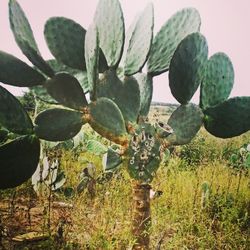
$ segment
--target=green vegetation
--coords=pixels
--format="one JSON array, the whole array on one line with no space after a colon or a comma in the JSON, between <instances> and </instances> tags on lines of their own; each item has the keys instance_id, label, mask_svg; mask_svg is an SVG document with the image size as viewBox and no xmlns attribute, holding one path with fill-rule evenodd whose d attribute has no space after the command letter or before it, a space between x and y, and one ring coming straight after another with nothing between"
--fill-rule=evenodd
<instances>
[{"instance_id":1,"label":"green vegetation","mask_svg":"<svg viewBox=\"0 0 250 250\"><path fill-rule=\"evenodd\" d=\"M230 168L230 155L250 140L249 133L237 138L222 141L207 134L206 130L201 130L192 143L177 148L172 152L172 156L167 163L163 163L152 183L153 189L163 191L161 196L153 198L151 204L152 220L150 249L156 249L157 245L161 249L247 249L249 245L250 207L249 170L242 175L239 192L237 191L240 174ZM100 176L102 167L102 157L88 151L82 147L81 153L74 155L73 151L64 150L59 166L64 170L66 177L66 182L61 191L53 192L51 199L52 207L51 212L51 229L52 235L50 239L31 243L15 243L16 249L58 249L129 249L133 244L135 239L131 233L130 217L132 213L130 203L132 196L132 191L129 177L126 171L122 170L114 174L110 180L100 183L96 182L92 189L87 187L78 195L76 191L82 171L91 161L96 167L95 180ZM2 225L9 238L4 237L2 242L5 246L9 245L8 239L17 234L35 230L42 231L45 227L47 231L47 214L46 210L48 203L46 195L36 196L29 181L15 190L7 190L1 192L0 210L2 211ZM73 208L56 207L54 203L59 201L68 204L72 204ZM64 192L69 187L73 188L76 193L71 197L65 197ZM65 222L60 240L57 238L61 220ZM204 195L204 182L209 186L208 195ZM30 224L27 215L30 201L32 205L29 211L31 218ZM11 215L11 208L14 212Z\"/></svg>"}]
</instances>

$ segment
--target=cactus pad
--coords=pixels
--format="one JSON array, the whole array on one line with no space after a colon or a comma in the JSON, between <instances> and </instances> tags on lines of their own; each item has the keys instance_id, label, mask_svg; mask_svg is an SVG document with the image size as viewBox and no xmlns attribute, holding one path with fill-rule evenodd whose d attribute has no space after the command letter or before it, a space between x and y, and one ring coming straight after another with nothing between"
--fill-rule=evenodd
<instances>
[{"instance_id":1,"label":"cactus pad","mask_svg":"<svg viewBox=\"0 0 250 250\"><path fill-rule=\"evenodd\" d=\"M103 162L103 170L106 171L111 171L115 169L117 167L122 163L122 159L120 155L113 149L112 148L108 148L108 150L106 154L104 154L102 164Z\"/></svg>"},{"instance_id":2,"label":"cactus pad","mask_svg":"<svg viewBox=\"0 0 250 250\"><path fill-rule=\"evenodd\" d=\"M99 34L100 47L104 54L107 61L109 67L117 67L121 58L124 44L125 35L124 20L122 10L120 4L118 0L100 0L96 10L95 17L95 21Z\"/></svg>"},{"instance_id":3,"label":"cactus pad","mask_svg":"<svg viewBox=\"0 0 250 250\"><path fill-rule=\"evenodd\" d=\"M153 92L153 84L152 77L146 74L142 73L139 73L135 75L135 77L138 83L140 91L140 110L139 114L146 117L148 115L150 108Z\"/></svg>"},{"instance_id":4,"label":"cactus pad","mask_svg":"<svg viewBox=\"0 0 250 250\"><path fill-rule=\"evenodd\" d=\"M36 66L43 72L50 77L54 75L53 71L49 66L43 59L41 56L36 43L34 37L31 27L21 7L16 0L10 0L9 3L9 17L10 25L17 43L20 48L25 56Z\"/></svg>"},{"instance_id":5,"label":"cactus pad","mask_svg":"<svg viewBox=\"0 0 250 250\"><path fill-rule=\"evenodd\" d=\"M87 72L85 71L74 69L65 65L54 59L50 59L52 60L48 60L47 62L51 67L54 71L56 73L62 72L66 72L73 76L78 80L80 84L83 89L84 93L88 92L89 90L87 75Z\"/></svg>"},{"instance_id":6,"label":"cactus pad","mask_svg":"<svg viewBox=\"0 0 250 250\"><path fill-rule=\"evenodd\" d=\"M147 6L138 20L135 26L134 30L130 39L126 57L125 62L125 75L132 75L140 71L143 67L146 61L149 54L150 49L153 36L154 18L153 11L153 7L152 3Z\"/></svg>"},{"instance_id":7,"label":"cactus pad","mask_svg":"<svg viewBox=\"0 0 250 250\"><path fill-rule=\"evenodd\" d=\"M45 86L49 94L56 100L60 103L68 107L75 109L80 109L84 108L87 104L87 101L84 93L82 88L80 84L76 78L66 73L57 73L53 78L48 80L45 84Z\"/></svg>"},{"instance_id":8,"label":"cactus pad","mask_svg":"<svg viewBox=\"0 0 250 250\"><path fill-rule=\"evenodd\" d=\"M86 147L87 151L96 155L102 155L106 153L107 151L107 147L103 144L100 142L96 140L89 140L87 143Z\"/></svg>"},{"instance_id":9,"label":"cactus pad","mask_svg":"<svg viewBox=\"0 0 250 250\"><path fill-rule=\"evenodd\" d=\"M1 144L7 140L8 138L8 129L7 131L4 127L3 129L0 125L0 144Z\"/></svg>"},{"instance_id":10,"label":"cactus pad","mask_svg":"<svg viewBox=\"0 0 250 250\"><path fill-rule=\"evenodd\" d=\"M214 106L226 100L229 96L231 92L233 86L234 80L234 71L233 66L228 56L223 53L216 53L209 59L206 65L204 72L204 76L202 81L201 88L200 106L204 109L209 107Z\"/></svg>"},{"instance_id":11,"label":"cactus pad","mask_svg":"<svg viewBox=\"0 0 250 250\"><path fill-rule=\"evenodd\" d=\"M3 83L15 86L24 87L29 87L37 85L39 85L45 82L45 78L39 72L35 70L25 63L17 58L11 55L4 52L0 51L0 69L1 67L0 76L0 81Z\"/></svg>"},{"instance_id":12,"label":"cactus pad","mask_svg":"<svg viewBox=\"0 0 250 250\"><path fill-rule=\"evenodd\" d=\"M132 22L126 31L125 36L124 46L123 51L122 57L120 63L118 70L119 70L119 68L123 68L124 69L125 60L126 58L126 53L124 52L127 52L129 45L130 40L132 36L133 32L134 31L139 18L142 15L137 14Z\"/></svg>"},{"instance_id":13,"label":"cactus pad","mask_svg":"<svg viewBox=\"0 0 250 250\"><path fill-rule=\"evenodd\" d=\"M47 89L43 86L34 86L29 88L33 95L38 99L51 104L59 104L55 99L51 97L52 96L48 94Z\"/></svg>"},{"instance_id":14,"label":"cactus pad","mask_svg":"<svg viewBox=\"0 0 250 250\"><path fill-rule=\"evenodd\" d=\"M45 38L49 48L51 52L57 60L61 62L70 67L81 70L85 70L86 68L84 56L84 47L85 35L86 31L81 25L70 19L62 17L52 17L46 22L44 32Z\"/></svg>"},{"instance_id":15,"label":"cactus pad","mask_svg":"<svg viewBox=\"0 0 250 250\"><path fill-rule=\"evenodd\" d=\"M192 97L196 91L200 83L201 83L203 70L207 59L208 51L206 40L200 33L194 33L189 35L184 39L182 41L177 48L173 56L170 64L169 75L169 83L171 91L176 100L181 104L185 104L190 101Z\"/></svg>"},{"instance_id":16,"label":"cactus pad","mask_svg":"<svg viewBox=\"0 0 250 250\"><path fill-rule=\"evenodd\" d=\"M89 123L93 128L95 130L100 134L111 140L115 140L126 135L126 131L124 119L120 110L116 104L111 100L107 98L103 97L99 98L98 98L96 102L92 102L89 106L90 112L90 119Z\"/></svg>"},{"instance_id":17,"label":"cactus pad","mask_svg":"<svg viewBox=\"0 0 250 250\"><path fill-rule=\"evenodd\" d=\"M160 121L159 121L157 122L156 122L154 126L155 126L156 134L158 138L166 139L168 137L172 134L173 134L173 129L167 124Z\"/></svg>"},{"instance_id":18,"label":"cactus pad","mask_svg":"<svg viewBox=\"0 0 250 250\"><path fill-rule=\"evenodd\" d=\"M35 171L39 162L40 146L39 140L37 138L30 136L22 136L13 141L7 143L0 146L0 189L12 188L17 186L21 184L30 178Z\"/></svg>"},{"instance_id":19,"label":"cactus pad","mask_svg":"<svg viewBox=\"0 0 250 250\"><path fill-rule=\"evenodd\" d=\"M97 87L97 97L106 97L114 101L118 106L121 111L126 122L130 122L135 123L138 117L140 106L140 92L138 83L135 78L131 77L125 77L123 82L118 78L115 71L111 70L105 72L103 79L99 83Z\"/></svg>"},{"instance_id":20,"label":"cactus pad","mask_svg":"<svg viewBox=\"0 0 250 250\"><path fill-rule=\"evenodd\" d=\"M205 119L204 124L207 131L213 135L217 137L224 138L230 138L242 134L250 129L250 97L234 97L236 98L231 98L213 107L209 108L205 110Z\"/></svg>"},{"instance_id":21,"label":"cactus pad","mask_svg":"<svg viewBox=\"0 0 250 250\"><path fill-rule=\"evenodd\" d=\"M67 140L75 136L80 130L82 126L85 122L82 118L82 114L79 112L63 109L53 108L55 109L49 109L42 112L36 117L35 122L35 132L38 137L45 140L52 141L60 141Z\"/></svg>"},{"instance_id":22,"label":"cactus pad","mask_svg":"<svg viewBox=\"0 0 250 250\"><path fill-rule=\"evenodd\" d=\"M85 56L87 72L91 101L96 99L96 86L98 78L98 71L99 51L99 45L97 29L94 23L88 29L86 34L85 41Z\"/></svg>"},{"instance_id":23,"label":"cactus pad","mask_svg":"<svg viewBox=\"0 0 250 250\"><path fill-rule=\"evenodd\" d=\"M74 76L78 81L80 84L82 88L84 93L88 93L89 91L89 85L88 81L87 72L85 71L79 71L78 73L74 74Z\"/></svg>"},{"instance_id":24,"label":"cactus pad","mask_svg":"<svg viewBox=\"0 0 250 250\"><path fill-rule=\"evenodd\" d=\"M33 130L33 127L32 122L26 111L24 109L18 100L10 93L7 90L0 86L0 126L2 126L14 133L21 134L31 134Z\"/></svg>"},{"instance_id":25,"label":"cactus pad","mask_svg":"<svg viewBox=\"0 0 250 250\"><path fill-rule=\"evenodd\" d=\"M179 43L188 35L195 32L199 31L201 22L199 13L196 9L190 8L186 8L179 11L170 18L163 26L160 30L155 37L153 41L148 62L148 72L153 75L157 75L163 73L169 69L171 59Z\"/></svg>"},{"instance_id":26,"label":"cactus pad","mask_svg":"<svg viewBox=\"0 0 250 250\"><path fill-rule=\"evenodd\" d=\"M172 134L168 137L168 141L175 145L180 145L189 143L199 130L203 123L203 114L201 110L197 105L190 103L189 104L180 106L173 112L168 121L168 123L171 127L173 130L173 134Z\"/></svg>"},{"instance_id":27,"label":"cactus pad","mask_svg":"<svg viewBox=\"0 0 250 250\"><path fill-rule=\"evenodd\" d=\"M128 154L129 158L128 167L128 171L130 175L133 179L139 180L147 183L151 182L156 172L159 167L160 161L160 142L156 136L154 127L148 123L144 123L139 125L135 132L132 136L127 154Z\"/></svg>"}]
</instances>

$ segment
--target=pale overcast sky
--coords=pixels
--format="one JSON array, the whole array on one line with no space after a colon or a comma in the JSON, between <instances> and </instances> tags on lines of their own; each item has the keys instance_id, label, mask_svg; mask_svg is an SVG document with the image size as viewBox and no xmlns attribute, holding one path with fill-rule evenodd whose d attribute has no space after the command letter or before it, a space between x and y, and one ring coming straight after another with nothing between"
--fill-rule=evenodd
<instances>
[{"instance_id":1,"label":"pale overcast sky","mask_svg":"<svg viewBox=\"0 0 250 250\"><path fill-rule=\"evenodd\" d=\"M209 56L220 51L225 52L231 59L233 63L235 71L235 85L231 96L242 95L246 95L250 96L250 47L250 0L153 0L155 16L155 34L167 19L178 10L185 7L196 7L200 13L202 21L201 31L207 39L209 47ZM52 57L46 45L43 35L43 30L44 24L49 17L54 16L64 16L72 19L78 22L86 29L91 22L98 0L18 0L25 12L30 22L37 42L40 50L44 58L48 59ZM1 40L0 45L0 49L14 55L27 62L26 58L22 54L16 44L9 27L8 18L8 0L0 0L0 34ZM168 85L168 77L166 73L154 79L154 95L153 100L167 102L176 102L171 95ZM126 27L131 23L135 15L144 9L144 8L149 1L145 0L120 0L125 17ZM198 101L198 94L192 99L193 103ZM11 92L18 94L17 89L13 88Z\"/></svg>"}]
</instances>

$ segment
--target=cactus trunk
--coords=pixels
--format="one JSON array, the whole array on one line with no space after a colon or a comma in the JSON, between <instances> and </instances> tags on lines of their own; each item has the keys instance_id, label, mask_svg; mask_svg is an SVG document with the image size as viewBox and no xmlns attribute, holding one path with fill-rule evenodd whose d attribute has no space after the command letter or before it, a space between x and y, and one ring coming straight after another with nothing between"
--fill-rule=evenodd
<instances>
[{"instance_id":1,"label":"cactus trunk","mask_svg":"<svg viewBox=\"0 0 250 250\"><path fill-rule=\"evenodd\" d=\"M132 232L134 237L136 241L134 247L133 245L133 250L145 250L149 249L149 229L151 221L150 210L150 192L151 186L138 181L132 183L133 193L133 203Z\"/></svg>"}]
</instances>

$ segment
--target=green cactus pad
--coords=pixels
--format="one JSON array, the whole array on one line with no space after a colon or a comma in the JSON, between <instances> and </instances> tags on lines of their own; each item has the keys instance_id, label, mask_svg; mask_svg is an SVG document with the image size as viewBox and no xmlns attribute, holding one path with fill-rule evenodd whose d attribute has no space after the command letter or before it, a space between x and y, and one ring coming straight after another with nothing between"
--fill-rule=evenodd
<instances>
[{"instance_id":1,"label":"green cactus pad","mask_svg":"<svg viewBox=\"0 0 250 250\"><path fill-rule=\"evenodd\" d=\"M214 106L226 100L229 96L231 92L234 82L234 71L233 66L230 60L226 54L222 53L216 53L211 57L207 63L204 71L204 75L201 86L200 106L204 109L209 107Z\"/></svg>"},{"instance_id":2,"label":"green cactus pad","mask_svg":"<svg viewBox=\"0 0 250 250\"><path fill-rule=\"evenodd\" d=\"M170 64L169 75L169 83L172 94L179 103L184 104L188 103L201 83L203 70L207 59L208 51L206 40L200 33L194 33L189 35L184 39L182 41L177 48L173 56Z\"/></svg>"},{"instance_id":3,"label":"green cactus pad","mask_svg":"<svg viewBox=\"0 0 250 250\"><path fill-rule=\"evenodd\" d=\"M43 86L34 86L29 88L32 93L37 99L49 104L57 104L55 105L59 104L55 99L51 97L52 96L48 94L47 89Z\"/></svg>"},{"instance_id":4,"label":"green cactus pad","mask_svg":"<svg viewBox=\"0 0 250 250\"><path fill-rule=\"evenodd\" d=\"M84 93L88 92L89 90L89 88L87 76L87 72L82 70L74 69L65 65L54 59L50 59L52 60L48 60L47 62L51 67L54 71L56 73L62 72L66 72L73 76L78 80L80 84L83 89Z\"/></svg>"},{"instance_id":5,"label":"green cactus pad","mask_svg":"<svg viewBox=\"0 0 250 250\"><path fill-rule=\"evenodd\" d=\"M125 62L125 75L132 75L140 71L143 67L148 57L152 41L153 35L154 19L153 10L153 6L151 2L145 9L140 17L137 22L134 30L130 39L126 57Z\"/></svg>"},{"instance_id":6,"label":"green cactus pad","mask_svg":"<svg viewBox=\"0 0 250 250\"><path fill-rule=\"evenodd\" d=\"M98 133L111 140L115 138L113 137L118 137L122 136L126 134L126 129L124 119L120 110L116 104L111 100L107 98L103 97L99 98L98 98L96 102L92 102L89 106L90 110L90 117L91 117L89 122L93 129L97 131Z\"/></svg>"},{"instance_id":7,"label":"green cactus pad","mask_svg":"<svg viewBox=\"0 0 250 250\"><path fill-rule=\"evenodd\" d=\"M11 55L4 52L0 51L0 81L3 83L15 86L22 87L29 87L42 84L46 81L42 74L35 70L25 63L17 58Z\"/></svg>"},{"instance_id":8,"label":"green cactus pad","mask_svg":"<svg viewBox=\"0 0 250 250\"><path fill-rule=\"evenodd\" d=\"M100 48L99 49L99 65L98 63L99 67L99 72L102 73L109 69L109 66L108 65L105 57L104 54Z\"/></svg>"},{"instance_id":9,"label":"green cactus pad","mask_svg":"<svg viewBox=\"0 0 250 250\"><path fill-rule=\"evenodd\" d=\"M78 81L80 84L82 88L84 93L88 93L89 91L89 86L87 72L82 71L80 72L79 72L75 74L74 75L74 76Z\"/></svg>"},{"instance_id":10,"label":"green cactus pad","mask_svg":"<svg viewBox=\"0 0 250 250\"><path fill-rule=\"evenodd\" d=\"M168 70L169 68L171 59L179 43L188 35L195 32L199 31L201 22L199 13L196 9L190 8L186 8L179 11L170 18L162 27L155 37L152 45L148 62L148 72L153 75L158 75Z\"/></svg>"},{"instance_id":11,"label":"green cactus pad","mask_svg":"<svg viewBox=\"0 0 250 250\"><path fill-rule=\"evenodd\" d=\"M114 149L110 148L109 147L107 152L103 157L103 162L102 160L103 166L103 170L105 171L109 171L113 170L119 166L122 162L122 158L121 157Z\"/></svg>"},{"instance_id":12,"label":"green cactus pad","mask_svg":"<svg viewBox=\"0 0 250 250\"><path fill-rule=\"evenodd\" d=\"M4 129L6 128L1 128L1 125L0 127L0 144L1 144L7 140L8 138L8 130Z\"/></svg>"},{"instance_id":13,"label":"green cactus pad","mask_svg":"<svg viewBox=\"0 0 250 250\"><path fill-rule=\"evenodd\" d=\"M119 95L117 95L116 101L120 109L121 110L125 120L126 121L134 123L136 122L139 114L140 106L140 91L138 83L134 77L125 77L123 84L123 88L119 91Z\"/></svg>"},{"instance_id":14,"label":"green cactus pad","mask_svg":"<svg viewBox=\"0 0 250 250\"><path fill-rule=\"evenodd\" d=\"M125 35L124 20L122 10L120 4L118 0L100 0L96 10L95 17L95 22L97 26L99 34L100 47L104 54L107 61L109 67L117 67L121 58L124 44Z\"/></svg>"},{"instance_id":15,"label":"green cactus pad","mask_svg":"<svg viewBox=\"0 0 250 250\"><path fill-rule=\"evenodd\" d=\"M91 100L95 100L96 98L96 86L98 78L98 71L99 51L99 45L97 29L94 23L88 29L86 34L85 43L85 56L87 72L89 86L90 92L90 96Z\"/></svg>"},{"instance_id":16,"label":"green cactus pad","mask_svg":"<svg viewBox=\"0 0 250 250\"><path fill-rule=\"evenodd\" d=\"M45 39L51 52L57 60L61 62L70 67L81 70L85 70L86 68L84 56L84 47L85 35L86 31L81 25L70 19L62 17L52 17L46 22L44 30Z\"/></svg>"},{"instance_id":17,"label":"green cactus pad","mask_svg":"<svg viewBox=\"0 0 250 250\"><path fill-rule=\"evenodd\" d=\"M86 147L87 151L96 155L102 155L106 153L107 151L107 147L103 144L100 142L96 140L89 140L87 143Z\"/></svg>"},{"instance_id":18,"label":"green cactus pad","mask_svg":"<svg viewBox=\"0 0 250 250\"><path fill-rule=\"evenodd\" d=\"M103 77L97 86L97 97L106 97L114 101L118 106L121 111L126 122L132 122L132 123L136 122L138 117L140 106L140 92L138 83L135 78L131 77L125 77L123 82L118 78L115 71L109 70L104 73Z\"/></svg>"},{"instance_id":19,"label":"green cactus pad","mask_svg":"<svg viewBox=\"0 0 250 250\"><path fill-rule=\"evenodd\" d=\"M7 143L0 146L0 189L12 188L17 186L28 180L36 170L39 161L40 149L40 144L38 139L34 137L28 136L24 136L12 141Z\"/></svg>"},{"instance_id":20,"label":"green cactus pad","mask_svg":"<svg viewBox=\"0 0 250 250\"><path fill-rule=\"evenodd\" d=\"M189 104L180 106L173 112L168 121L168 123L173 130L173 134L172 134L167 138L172 144L176 145L180 145L185 144L190 142L195 135L196 135L203 123L203 114L201 110L197 105L190 103Z\"/></svg>"},{"instance_id":21,"label":"green cactus pad","mask_svg":"<svg viewBox=\"0 0 250 250\"><path fill-rule=\"evenodd\" d=\"M14 133L26 135L24 134L31 134L33 130L33 127L32 122L26 111L24 109L20 103L17 98L16 98L10 93L7 90L0 86L0 126L2 126Z\"/></svg>"},{"instance_id":22,"label":"green cactus pad","mask_svg":"<svg viewBox=\"0 0 250 250\"><path fill-rule=\"evenodd\" d=\"M166 139L168 137L172 134L173 134L173 129L167 124L161 121L159 121L154 124L154 125L156 132L158 138Z\"/></svg>"},{"instance_id":23,"label":"green cactus pad","mask_svg":"<svg viewBox=\"0 0 250 250\"><path fill-rule=\"evenodd\" d=\"M56 73L62 72L66 72L72 75L73 75L79 72L83 72L81 70L75 69L68 66L67 66L61 62L55 59L51 59L46 61L54 71Z\"/></svg>"},{"instance_id":24,"label":"green cactus pad","mask_svg":"<svg viewBox=\"0 0 250 250\"><path fill-rule=\"evenodd\" d=\"M152 99L153 91L153 81L151 76L147 74L141 73L139 73L135 75L135 77L138 83L140 91L140 112L139 112L141 116L147 116L149 112Z\"/></svg>"},{"instance_id":25,"label":"green cactus pad","mask_svg":"<svg viewBox=\"0 0 250 250\"><path fill-rule=\"evenodd\" d=\"M31 27L21 7L16 0L10 0L9 3L9 17L10 25L17 43L20 48L25 56L38 68L43 72L50 77L54 75L53 71L49 66L43 59L41 56L36 43L34 37Z\"/></svg>"},{"instance_id":26,"label":"green cactus pad","mask_svg":"<svg viewBox=\"0 0 250 250\"><path fill-rule=\"evenodd\" d=\"M135 29L137 23L140 16L141 15L137 14L132 22L126 31L125 35L125 39L124 44L123 52L127 52L129 46L130 40L132 36L133 32ZM119 68L123 68L124 70L124 66L126 57L126 53L123 53L120 62L118 69L119 71Z\"/></svg>"},{"instance_id":27,"label":"green cactus pad","mask_svg":"<svg viewBox=\"0 0 250 250\"><path fill-rule=\"evenodd\" d=\"M213 107L209 108L205 110L205 117L204 122L206 130L213 135L217 137L224 138L230 138L242 134L250 129L250 97L234 97L236 98L231 98Z\"/></svg>"},{"instance_id":28,"label":"green cactus pad","mask_svg":"<svg viewBox=\"0 0 250 250\"><path fill-rule=\"evenodd\" d=\"M83 124L85 123L80 112L73 111L64 109L55 108L53 109L49 109L42 112L36 117L35 122L35 132L38 137L45 140L52 141L62 141L67 140L74 137L80 130Z\"/></svg>"},{"instance_id":29,"label":"green cactus pad","mask_svg":"<svg viewBox=\"0 0 250 250\"><path fill-rule=\"evenodd\" d=\"M87 101L82 88L80 84L76 78L66 73L57 73L53 78L48 80L45 84L45 86L49 94L56 100L60 103L68 107L75 109L79 109L79 110L87 106Z\"/></svg>"},{"instance_id":30,"label":"green cactus pad","mask_svg":"<svg viewBox=\"0 0 250 250\"><path fill-rule=\"evenodd\" d=\"M131 177L131 178L142 181L147 183L151 182L160 164L160 142L157 137L155 133L155 129L152 125L148 123L144 123L139 125L136 129L135 133L132 136L129 147L127 153L129 159L128 166L128 171Z\"/></svg>"}]
</instances>

